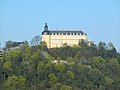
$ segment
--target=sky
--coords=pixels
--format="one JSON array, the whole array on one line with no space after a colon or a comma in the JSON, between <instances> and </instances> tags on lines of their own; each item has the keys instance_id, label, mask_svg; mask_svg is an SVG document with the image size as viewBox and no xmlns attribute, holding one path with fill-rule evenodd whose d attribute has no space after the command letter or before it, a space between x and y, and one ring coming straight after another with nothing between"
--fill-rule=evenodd
<instances>
[{"instance_id":1,"label":"sky","mask_svg":"<svg viewBox=\"0 0 120 90\"><path fill-rule=\"evenodd\" d=\"M6 41L10 40L15 41L25 41L23 40L31 41L31 40L34 36L39 35L41 36L42 30L43 32L44 25L47 21L49 29L65 29L67 30L76 29L84 31L87 35L88 39L94 41L97 45L100 41L105 42L107 43L112 42L118 51L120 51L120 4L120 0L0 0L0 39L1 47L4 47Z\"/></svg>"}]
</instances>

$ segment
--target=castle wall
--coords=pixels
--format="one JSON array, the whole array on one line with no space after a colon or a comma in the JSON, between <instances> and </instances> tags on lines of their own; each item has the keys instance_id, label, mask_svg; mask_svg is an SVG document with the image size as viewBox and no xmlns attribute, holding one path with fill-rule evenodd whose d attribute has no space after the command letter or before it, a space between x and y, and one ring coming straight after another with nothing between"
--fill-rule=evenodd
<instances>
[{"instance_id":1,"label":"castle wall","mask_svg":"<svg viewBox=\"0 0 120 90\"><path fill-rule=\"evenodd\" d=\"M64 43L67 43L68 46L78 45L80 39L82 39L86 40L87 38L87 36L85 34L81 35L75 34L77 35L72 34L74 35L69 34L71 35L56 34L58 33L54 34L56 35L50 34L52 35L42 35L42 41L45 41L47 44L48 48L60 47L63 46Z\"/></svg>"}]
</instances>

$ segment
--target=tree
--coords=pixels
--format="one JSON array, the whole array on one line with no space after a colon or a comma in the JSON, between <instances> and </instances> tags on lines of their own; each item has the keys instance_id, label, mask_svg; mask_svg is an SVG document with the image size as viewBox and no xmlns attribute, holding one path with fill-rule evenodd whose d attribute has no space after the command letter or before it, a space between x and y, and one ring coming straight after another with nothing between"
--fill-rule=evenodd
<instances>
[{"instance_id":1,"label":"tree","mask_svg":"<svg viewBox=\"0 0 120 90\"><path fill-rule=\"evenodd\" d=\"M12 66L11 61L6 61L5 63L4 61L3 68L3 72L2 70L3 76L3 80L4 82L6 78L10 75L11 75L12 70Z\"/></svg>"},{"instance_id":2,"label":"tree","mask_svg":"<svg viewBox=\"0 0 120 90\"><path fill-rule=\"evenodd\" d=\"M62 63L58 63L60 64L55 64L55 68L60 72L64 71L65 69L65 65Z\"/></svg>"},{"instance_id":3,"label":"tree","mask_svg":"<svg viewBox=\"0 0 120 90\"><path fill-rule=\"evenodd\" d=\"M67 43L64 43L62 47L64 48L68 46Z\"/></svg>"},{"instance_id":4,"label":"tree","mask_svg":"<svg viewBox=\"0 0 120 90\"><path fill-rule=\"evenodd\" d=\"M104 80L105 80L105 85L109 85L112 84L113 81L110 77L106 76Z\"/></svg>"},{"instance_id":5,"label":"tree","mask_svg":"<svg viewBox=\"0 0 120 90\"><path fill-rule=\"evenodd\" d=\"M50 86L53 87L56 83L57 85L57 76L54 75L54 74L50 74L48 75Z\"/></svg>"},{"instance_id":6,"label":"tree","mask_svg":"<svg viewBox=\"0 0 120 90\"><path fill-rule=\"evenodd\" d=\"M109 57L113 58L117 56L117 52L114 46L110 41L108 44L108 57Z\"/></svg>"},{"instance_id":7,"label":"tree","mask_svg":"<svg viewBox=\"0 0 120 90\"><path fill-rule=\"evenodd\" d=\"M40 43L40 48L44 49L42 50L47 50L47 43L44 41Z\"/></svg>"},{"instance_id":8,"label":"tree","mask_svg":"<svg viewBox=\"0 0 120 90\"><path fill-rule=\"evenodd\" d=\"M68 79L73 79L75 76L73 72L71 71L67 71L66 75L67 73L67 76Z\"/></svg>"},{"instance_id":9,"label":"tree","mask_svg":"<svg viewBox=\"0 0 120 90\"><path fill-rule=\"evenodd\" d=\"M31 90L47 90L45 89L54 90L105 90L120 90L120 55L116 50L112 43L108 43L108 45L105 44L107 43L101 42L96 46L88 46L84 45L85 41L82 45L82 47L77 47L79 46L73 47L68 46L64 47L56 48L51 48L46 50L47 45L46 42L41 42L40 47L35 46L23 45L23 48L17 49L13 49L3 52L3 60L0 60L0 90L22 90L26 89ZM55 60L60 60L56 63L53 63L54 59ZM14 45L16 44L18 43L14 43Z\"/></svg>"},{"instance_id":10,"label":"tree","mask_svg":"<svg viewBox=\"0 0 120 90\"><path fill-rule=\"evenodd\" d=\"M38 35L36 35L31 41L31 45L37 46L40 45L41 39L42 38Z\"/></svg>"},{"instance_id":11,"label":"tree","mask_svg":"<svg viewBox=\"0 0 120 90\"><path fill-rule=\"evenodd\" d=\"M105 42L99 42L98 45L98 49L103 50L101 49L106 49L107 47Z\"/></svg>"},{"instance_id":12,"label":"tree","mask_svg":"<svg viewBox=\"0 0 120 90\"><path fill-rule=\"evenodd\" d=\"M84 48L88 46L89 45L85 42L86 41L82 39L80 40L78 45L82 48Z\"/></svg>"},{"instance_id":13,"label":"tree","mask_svg":"<svg viewBox=\"0 0 120 90\"><path fill-rule=\"evenodd\" d=\"M106 49L107 47L105 42L99 42L98 45L98 56L107 57L107 50Z\"/></svg>"},{"instance_id":14,"label":"tree","mask_svg":"<svg viewBox=\"0 0 120 90\"><path fill-rule=\"evenodd\" d=\"M10 61L8 61L4 63L3 66L4 69L11 70L12 69L11 66L12 66Z\"/></svg>"},{"instance_id":15,"label":"tree","mask_svg":"<svg viewBox=\"0 0 120 90\"><path fill-rule=\"evenodd\" d=\"M26 78L22 76L18 76L18 77L14 75L13 76L9 76L5 84L5 86L7 89L8 90L24 90L26 86Z\"/></svg>"},{"instance_id":16,"label":"tree","mask_svg":"<svg viewBox=\"0 0 120 90\"><path fill-rule=\"evenodd\" d=\"M100 68L101 64L105 62L105 61L102 57L98 56L100 57L93 57L93 58L92 62L95 67Z\"/></svg>"},{"instance_id":17,"label":"tree","mask_svg":"<svg viewBox=\"0 0 120 90\"><path fill-rule=\"evenodd\" d=\"M5 59L7 61L18 60L21 53L20 50L16 49L17 50L12 50L8 51L6 56Z\"/></svg>"},{"instance_id":18,"label":"tree","mask_svg":"<svg viewBox=\"0 0 120 90\"><path fill-rule=\"evenodd\" d=\"M74 64L74 61L72 57L67 57L67 63L70 64Z\"/></svg>"},{"instance_id":19,"label":"tree","mask_svg":"<svg viewBox=\"0 0 120 90\"><path fill-rule=\"evenodd\" d=\"M72 87L71 86L63 85L60 87L60 90L72 90Z\"/></svg>"},{"instance_id":20,"label":"tree","mask_svg":"<svg viewBox=\"0 0 120 90\"><path fill-rule=\"evenodd\" d=\"M114 45L110 42L108 44L108 50L110 50L114 49Z\"/></svg>"},{"instance_id":21,"label":"tree","mask_svg":"<svg viewBox=\"0 0 120 90\"><path fill-rule=\"evenodd\" d=\"M42 74L44 68L44 64L45 66L44 62L40 61L37 68L37 69L38 74L41 78Z\"/></svg>"}]
</instances>

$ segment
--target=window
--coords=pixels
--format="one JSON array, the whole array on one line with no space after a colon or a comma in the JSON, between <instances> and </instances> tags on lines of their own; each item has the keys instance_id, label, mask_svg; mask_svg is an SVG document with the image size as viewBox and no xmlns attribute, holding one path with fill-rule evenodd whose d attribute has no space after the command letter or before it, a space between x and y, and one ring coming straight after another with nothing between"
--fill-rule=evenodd
<instances>
[{"instance_id":1,"label":"window","mask_svg":"<svg viewBox=\"0 0 120 90\"><path fill-rule=\"evenodd\" d=\"M63 33L63 35L66 35L66 33Z\"/></svg>"},{"instance_id":2,"label":"window","mask_svg":"<svg viewBox=\"0 0 120 90\"><path fill-rule=\"evenodd\" d=\"M67 35L70 35L70 33L67 33Z\"/></svg>"}]
</instances>

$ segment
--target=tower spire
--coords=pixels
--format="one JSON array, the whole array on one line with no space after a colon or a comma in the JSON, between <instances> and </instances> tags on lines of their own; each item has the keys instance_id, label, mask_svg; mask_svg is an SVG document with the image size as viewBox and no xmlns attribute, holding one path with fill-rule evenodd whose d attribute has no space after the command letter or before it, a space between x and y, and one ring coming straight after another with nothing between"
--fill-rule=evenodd
<instances>
[{"instance_id":1,"label":"tower spire","mask_svg":"<svg viewBox=\"0 0 120 90\"><path fill-rule=\"evenodd\" d=\"M46 22L45 24L44 29L44 31L48 31L48 27Z\"/></svg>"}]
</instances>

